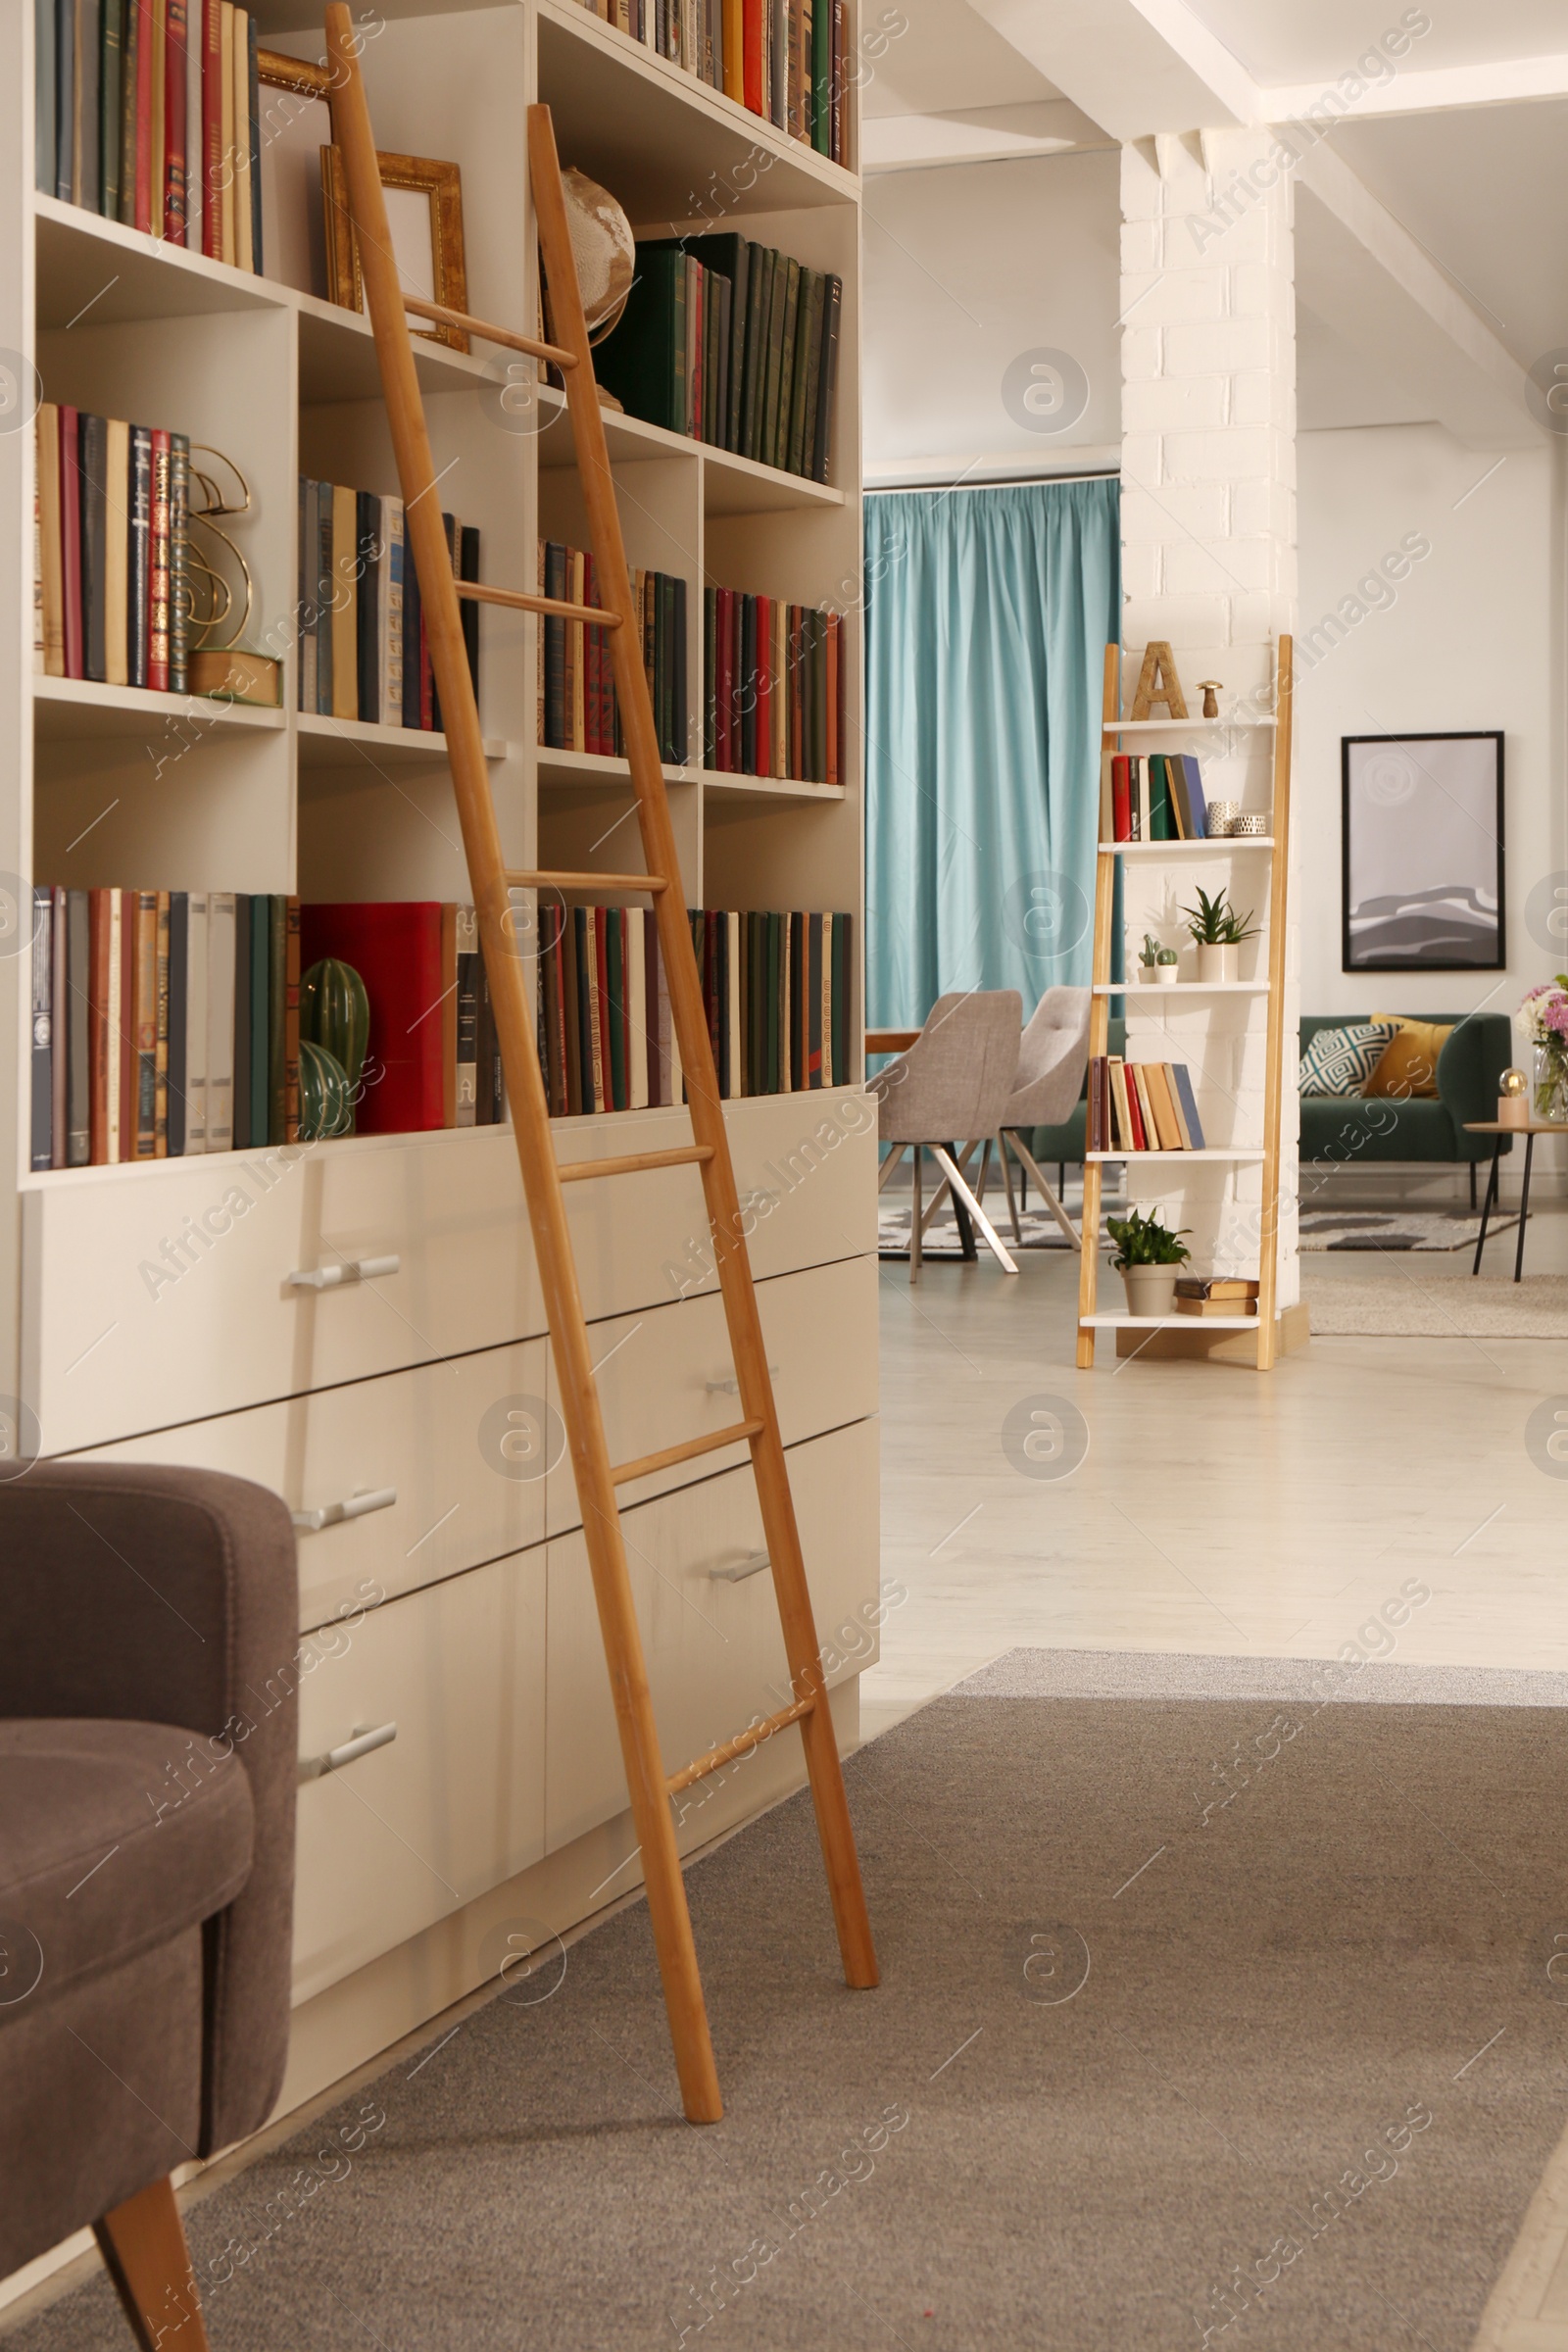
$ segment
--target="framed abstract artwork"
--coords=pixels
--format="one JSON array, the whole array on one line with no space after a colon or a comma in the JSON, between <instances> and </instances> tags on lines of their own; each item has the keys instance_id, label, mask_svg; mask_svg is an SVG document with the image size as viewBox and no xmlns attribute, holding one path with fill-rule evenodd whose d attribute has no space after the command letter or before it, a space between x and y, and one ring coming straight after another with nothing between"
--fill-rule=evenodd
<instances>
[{"instance_id":1,"label":"framed abstract artwork","mask_svg":"<svg viewBox=\"0 0 1568 2352\"><path fill-rule=\"evenodd\" d=\"M1505 965L1503 732L1495 731L1342 737L1343 970L1499 970Z\"/></svg>"}]
</instances>

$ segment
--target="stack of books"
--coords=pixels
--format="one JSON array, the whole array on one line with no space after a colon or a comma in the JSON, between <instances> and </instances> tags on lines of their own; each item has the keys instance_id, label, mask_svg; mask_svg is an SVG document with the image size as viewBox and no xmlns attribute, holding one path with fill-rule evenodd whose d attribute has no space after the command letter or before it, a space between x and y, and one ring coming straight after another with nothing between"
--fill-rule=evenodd
<instances>
[{"instance_id":1,"label":"stack of books","mask_svg":"<svg viewBox=\"0 0 1568 2352\"><path fill-rule=\"evenodd\" d=\"M783 131L836 162L844 162L845 16L843 0L581 0L590 12L687 71Z\"/></svg>"},{"instance_id":2,"label":"stack of books","mask_svg":"<svg viewBox=\"0 0 1568 2352\"><path fill-rule=\"evenodd\" d=\"M187 579L190 437L44 402L38 410L34 511L34 667L42 674L177 692L185 691L190 601Z\"/></svg>"},{"instance_id":3,"label":"stack of books","mask_svg":"<svg viewBox=\"0 0 1568 2352\"><path fill-rule=\"evenodd\" d=\"M843 615L724 589L704 591L705 765L711 770L835 784L844 780Z\"/></svg>"},{"instance_id":4,"label":"stack of books","mask_svg":"<svg viewBox=\"0 0 1568 2352\"><path fill-rule=\"evenodd\" d=\"M843 282L835 275L812 270L787 255L728 233L639 242L637 278L621 319L596 355L597 378L634 416L787 471L824 482L828 479Z\"/></svg>"},{"instance_id":5,"label":"stack of books","mask_svg":"<svg viewBox=\"0 0 1568 2352\"><path fill-rule=\"evenodd\" d=\"M298 487L298 692L301 710L352 720L439 731L441 720L414 561L406 549L403 501L300 476ZM481 575L479 529L442 514L456 577L477 581ZM464 599L460 611L475 697L479 689L479 613L475 601Z\"/></svg>"},{"instance_id":6,"label":"stack of books","mask_svg":"<svg viewBox=\"0 0 1568 2352\"><path fill-rule=\"evenodd\" d=\"M813 1090L848 1082L852 918L846 914L742 912L689 909L720 1092L725 1098ZM682 1078L670 1014L667 981L652 913L637 907L580 906L563 910L540 950L539 1052L552 1116L662 1106L682 1101Z\"/></svg>"},{"instance_id":7,"label":"stack of books","mask_svg":"<svg viewBox=\"0 0 1568 2352\"><path fill-rule=\"evenodd\" d=\"M1256 1315L1259 1291L1258 1280L1235 1277L1179 1277L1176 1285L1175 1305L1179 1313L1199 1317L1231 1317Z\"/></svg>"},{"instance_id":8,"label":"stack of books","mask_svg":"<svg viewBox=\"0 0 1568 2352\"><path fill-rule=\"evenodd\" d=\"M625 755L608 633L583 623L547 615L538 632L538 741L546 747L616 757ZM642 617L643 660L652 697L662 760L683 765L688 758L687 635L687 582L681 576L638 569L631 574L634 607ZM561 543L540 541L538 553L539 592L562 601L598 608L602 601L594 555Z\"/></svg>"},{"instance_id":9,"label":"stack of books","mask_svg":"<svg viewBox=\"0 0 1568 2352\"><path fill-rule=\"evenodd\" d=\"M259 274L263 270L260 119L256 15L225 0L35 0L35 182L40 191L149 234Z\"/></svg>"},{"instance_id":10,"label":"stack of books","mask_svg":"<svg viewBox=\"0 0 1568 2352\"><path fill-rule=\"evenodd\" d=\"M1092 1152L1137 1152L1205 1149L1204 1139L1188 1065L1169 1063L1133 1063L1120 1056L1093 1056L1089 1065L1088 1102L1088 1149Z\"/></svg>"},{"instance_id":11,"label":"stack of books","mask_svg":"<svg viewBox=\"0 0 1568 2352\"><path fill-rule=\"evenodd\" d=\"M1197 759L1191 756L1152 755L1145 758L1107 753L1102 756L1100 837L1102 842L1200 840L1206 838L1206 802Z\"/></svg>"},{"instance_id":12,"label":"stack of books","mask_svg":"<svg viewBox=\"0 0 1568 2352\"><path fill-rule=\"evenodd\" d=\"M355 1118L360 1133L496 1123L505 1115L500 1061L472 907L432 903L303 907L297 898L211 891L64 890L35 886L31 968L31 1167L40 1170L247 1150L299 1140L299 973L321 956L337 954L362 973L370 999L369 1052Z\"/></svg>"}]
</instances>

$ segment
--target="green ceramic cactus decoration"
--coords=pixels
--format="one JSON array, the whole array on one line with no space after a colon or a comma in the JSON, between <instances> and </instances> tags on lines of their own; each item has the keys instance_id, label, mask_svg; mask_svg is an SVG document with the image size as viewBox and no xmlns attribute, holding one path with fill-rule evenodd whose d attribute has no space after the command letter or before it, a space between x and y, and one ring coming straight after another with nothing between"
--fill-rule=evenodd
<instances>
[{"instance_id":1,"label":"green ceramic cactus decoration","mask_svg":"<svg viewBox=\"0 0 1568 2352\"><path fill-rule=\"evenodd\" d=\"M359 1089L368 1042L369 1012L368 993L361 975L351 965L330 956L315 963L303 974L300 986L300 1029L302 1042L309 1040L329 1052L345 1075L349 1097L349 1124L332 1132L354 1132L353 1107Z\"/></svg>"},{"instance_id":2,"label":"green ceramic cactus decoration","mask_svg":"<svg viewBox=\"0 0 1568 2352\"><path fill-rule=\"evenodd\" d=\"M299 1078L299 1136L301 1141L320 1141L348 1135L353 1129L353 1097L347 1074L333 1054L315 1040L302 1038L300 1048Z\"/></svg>"}]
</instances>

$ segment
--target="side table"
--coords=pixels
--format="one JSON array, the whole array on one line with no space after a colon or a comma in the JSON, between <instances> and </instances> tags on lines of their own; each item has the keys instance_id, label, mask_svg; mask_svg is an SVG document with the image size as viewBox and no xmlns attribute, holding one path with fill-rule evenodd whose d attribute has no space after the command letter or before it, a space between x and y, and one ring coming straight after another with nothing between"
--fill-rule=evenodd
<instances>
[{"instance_id":1,"label":"side table","mask_svg":"<svg viewBox=\"0 0 1568 2352\"><path fill-rule=\"evenodd\" d=\"M1568 1134L1568 1124L1531 1119L1523 1124L1506 1126L1498 1122L1464 1122L1465 1132L1492 1136L1495 1139L1472 1273L1478 1276L1488 1234L1489 1217L1497 1198L1501 1147L1503 1139L1520 1134L1526 1139L1514 1278L1519 1283L1522 1273L1534 1140L1540 1134Z\"/></svg>"}]
</instances>

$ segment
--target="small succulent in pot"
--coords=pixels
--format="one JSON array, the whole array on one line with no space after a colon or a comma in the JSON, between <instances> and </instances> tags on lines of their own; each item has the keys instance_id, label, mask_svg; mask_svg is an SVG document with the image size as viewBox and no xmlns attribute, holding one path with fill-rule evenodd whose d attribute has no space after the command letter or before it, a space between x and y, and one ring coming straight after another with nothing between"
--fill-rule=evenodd
<instances>
[{"instance_id":1,"label":"small succulent in pot","mask_svg":"<svg viewBox=\"0 0 1568 2352\"><path fill-rule=\"evenodd\" d=\"M1200 887L1197 892L1198 906L1182 908L1190 933L1198 947L1199 980L1207 984L1235 982L1237 974L1239 945L1258 935L1258 927L1251 922L1251 910L1240 914L1230 902L1224 886L1211 898Z\"/></svg>"},{"instance_id":2,"label":"small succulent in pot","mask_svg":"<svg viewBox=\"0 0 1568 2352\"><path fill-rule=\"evenodd\" d=\"M1161 943L1151 933L1146 932L1139 957L1140 970L1147 972L1157 982L1163 984L1173 983L1177 977L1178 957L1177 951Z\"/></svg>"}]
</instances>

